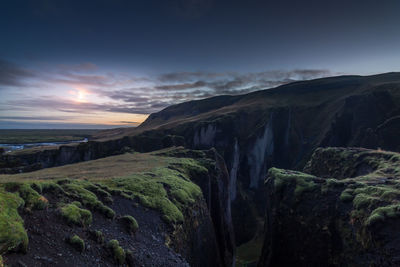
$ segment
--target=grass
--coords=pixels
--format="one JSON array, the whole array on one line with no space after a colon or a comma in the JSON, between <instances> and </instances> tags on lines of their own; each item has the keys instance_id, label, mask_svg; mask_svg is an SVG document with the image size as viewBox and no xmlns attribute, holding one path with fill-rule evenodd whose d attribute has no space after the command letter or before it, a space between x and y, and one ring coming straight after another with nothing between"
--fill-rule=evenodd
<instances>
[{"instance_id":1,"label":"grass","mask_svg":"<svg viewBox=\"0 0 400 267\"><path fill-rule=\"evenodd\" d=\"M15 193L6 192L3 187L0 187L0 254L10 250L15 250L19 248L23 251L26 251L28 244L28 236L24 228L22 219L18 213L18 208L24 205L24 201Z\"/></svg>"},{"instance_id":2,"label":"grass","mask_svg":"<svg viewBox=\"0 0 400 267\"><path fill-rule=\"evenodd\" d=\"M384 220L390 218L395 218L400 217L400 204L392 204L394 205L390 205L382 207L376 208L371 214L366 221L366 225L372 225L378 222L386 221Z\"/></svg>"},{"instance_id":3,"label":"grass","mask_svg":"<svg viewBox=\"0 0 400 267\"><path fill-rule=\"evenodd\" d=\"M85 209L80 208L75 204L71 204L64 205L61 209L61 215L66 219L68 223L70 223L82 226L87 226L91 224L92 222L92 215L90 211Z\"/></svg>"},{"instance_id":4,"label":"grass","mask_svg":"<svg viewBox=\"0 0 400 267\"><path fill-rule=\"evenodd\" d=\"M30 181L52 179L60 179L64 178L97 180L114 178L127 176L135 173L152 171L154 168L163 167L167 167L170 162L179 162L179 159L157 156L150 153L128 153L124 154L85 162L83 162L57 167L44 169L28 173L14 174L9 175L5 174L0 174L0 182L15 181Z\"/></svg>"},{"instance_id":5,"label":"grass","mask_svg":"<svg viewBox=\"0 0 400 267\"><path fill-rule=\"evenodd\" d=\"M300 197L304 192L312 191L318 187L313 181L316 177L311 175L300 172L294 171L285 170L276 168L270 168L268 172L268 176L274 177L274 186L277 191L281 190L287 185L294 184L295 186L294 193L296 197Z\"/></svg>"},{"instance_id":6,"label":"grass","mask_svg":"<svg viewBox=\"0 0 400 267\"><path fill-rule=\"evenodd\" d=\"M63 184L61 185L64 190L67 194L75 199L79 199L82 204L87 207L91 209L96 210L103 214L108 218L113 219L115 216L115 212L110 208L103 204L98 198L96 194L86 188L92 189L93 191L97 191L106 192L102 189L92 183L88 181L80 180L65 180L60 182ZM103 193L108 196L111 195L107 192L107 194Z\"/></svg>"},{"instance_id":7,"label":"grass","mask_svg":"<svg viewBox=\"0 0 400 267\"><path fill-rule=\"evenodd\" d=\"M0 144L15 144L30 143L49 142L53 142L72 141L81 140L89 137L98 132L98 130L80 129L53 129L39 130L35 129L30 130L20 129L4 129L0 131Z\"/></svg>"},{"instance_id":8,"label":"grass","mask_svg":"<svg viewBox=\"0 0 400 267\"><path fill-rule=\"evenodd\" d=\"M74 248L80 252L83 252L85 249L85 244L84 240L79 237L80 236L74 235L68 239L68 243L70 243Z\"/></svg>"},{"instance_id":9,"label":"grass","mask_svg":"<svg viewBox=\"0 0 400 267\"><path fill-rule=\"evenodd\" d=\"M107 247L112 251L114 259L115 259L117 263L121 265L124 264L126 256L124 249L121 247L120 246L118 241L114 239L112 240L111 240L107 243Z\"/></svg>"},{"instance_id":10,"label":"grass","mask_svg":"<svg viewBox=\"0 0 400 267\"><path fill-rule=\"evenodd\" d=\"M25 181L36 185L39 191L48 188L53 187L71 197L78 200L86 207L100 211L111 219L115 216L114 212L102 203L95 194L112 201L111 194L119 192L124 196L130 198L138 198L142 205L158 210L162 213L164 220L170 223L178 223L183 222L183 211L197 200L202 194L201 189L189 179L195 175L207 175L207 169L194 159L157 156L153 153L128 153L92 161L41 170L29 173L9 175L0 175L0 181ZM71 178L59 183L51 182L60 178Z\"/></svg>"},{"instance_id":11,"label":"grass","mask_svg":"<svg viewBox=\"0 0 400 267\"><path fill-rule=\"evenodd\" d=\"M345 191L344 189L340 196L340 200L343 202L349 202L353 200L354 196L353 197L352 192L355 190L350 189L346 189Z\"/></svg>"},{"instance_id":12,"label":"grass","mask_svg":"<svg viewBox=\"0 0 400 267\"><path fill-rule=\"evenodd\" d=\"M19 195L24 201L24 205L27 210L36 209L44 209L48 204L48 200L44 197L40 195L37 191L33 189L31 184L29 183L9 182L4 185L5 190L13 192L17 192Z\"/></svg>"},{"instance_id":13,"label":"grass","mask_svg":"<svg viewBox=\"0 0 400 267\"><path fill-rule=\"evenodd\" d=\"M102 244L104 243L104 235L101 231L97 230L93 230L95 231L90 231L90 233L92 237L97 243Z\"/></svg>"},{"instance_id":14,"label":"grass","mask_svg":"<svg viewBox=\"0 0 400 267\"><path fill-rule=\"evenodd\" d=\"M96 209L111 218L116 215L96 197L101 196L107 202L112 202L111 193L121 194L129 198L138 198L143 205L160 211L167 222L175 223L183 221L183 210L195 202L203 194L196 184L192 183L190 178L196 175L207 175L207 169L194 159L157 156L160 151L152 153L128 153L92 161L45 169L29 173L6 175L0 175L0 182L15 181L28 182L35 186L39 191L43 191L53 189L79 200L85 206L91 209ZM65 182L55 183L55 180L69 178Z\"/></svg>"},{"instance_id":15,"label":"grass","mask_svg":"<svg viewBox=\"0 0 400 267\"><path fill-rule=\"evenodd\" d=\"M131 233L135 233L139 228L139 227L138 223L135 218L129 215L124 215L126 216L121 217L121 219L127 226L129 232Z\"/></svg>"},{"instance_id":16,"label":"grass","mask_svg":"<svg viewBox=\"0 0 400 267\"><path fill-rule=\"evenodd\" d=\"M176 168L171 168L165 167L161 168L157 168L150 172L135 174L125 177L101 181L106 185L112 189L120 189L131 194L129 195L124 195L130 198L138 198L143 206L155 209L161 212L164 220L170 223L176 223L183 222L184 218L183 214L183 210L195 202L202 194L201 189L195 184L191 182L188 173L197 167L200 174L205 168L197 164L195 160L187 159L181 162L179 166L171 164ZM179 169L186 170L186 173L178 170Z\"/></svg>"},{"instance_id":17,"label":"grass","mask_svg":"<svg viewBox=\"0 0 400 267\"><path fill-rule=\"evenodd\" d=\"M111 203L116 195L131 199L148 208L154 209L160 212L162 218L171 225L180 224L184 222L184 214L190 210L195 202L202 197L201 189L190 180L208 175L208 169L200 161L188 158L180 158L168 156L158 156L159 151L154 153L130 153L87 162L46 169L28 173L9 175L0 175L0 255L10 250L22 249L26 250L28 243L28 237L23 225L23 221L18 213L18 208L23 207L27 210L33 210L47 207L49 201L42 195L53 194L56 198L58 203L50 203L59 207L60 214L68 223L86 227L92 223L92 212L99 212L108 218L113 219L116 215L114 211L104 203ZM138 230L139 224L132 216L123 216L124 220L128 222L128 230L133 233ZM125 252L119 245L112 248L116 261L120 263L125 261ZM93 238L100 242L104 242L104 236L98 232Z\"/></svg>"}]
</instances>

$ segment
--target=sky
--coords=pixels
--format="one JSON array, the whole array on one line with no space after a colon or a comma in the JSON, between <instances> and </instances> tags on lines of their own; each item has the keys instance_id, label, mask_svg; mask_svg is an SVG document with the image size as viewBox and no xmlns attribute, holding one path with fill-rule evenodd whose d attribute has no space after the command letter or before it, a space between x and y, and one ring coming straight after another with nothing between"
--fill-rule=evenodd
<instances>
[{"instance_id":1,"label":"sky","mask_svg":"<svg viewBox=\"0 0 400 267\"><path fill-rule=\"evenodd\" d=\"M97 0L93 1L41 0L29 1L15 0L0 2L0 128L106 128L136 126L146 119L149 114L176 103L224 94L240 94L273 87L294 81L346 74L366 75L400 70L400 0L346 0L291 0L240 0Z\"/></svg>"}]
</instances>

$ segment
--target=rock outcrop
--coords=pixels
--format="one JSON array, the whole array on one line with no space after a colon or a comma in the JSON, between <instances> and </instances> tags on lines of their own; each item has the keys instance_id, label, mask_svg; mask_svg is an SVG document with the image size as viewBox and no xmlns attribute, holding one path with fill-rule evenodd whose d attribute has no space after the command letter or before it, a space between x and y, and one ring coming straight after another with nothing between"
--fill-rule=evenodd
<instances>
[{"instance_id":1,"label":"rock outcrop","mask_svg":"<svg viewBox=\"0 0 400 267\"><path fill-rule=\"evenodd\" d=\"M398 241L400 237L399 225L400 219L400 154L391 152L351 148L321 148L316 150L305 168L304 173L274 168L270 169L265 183L267 195L266 203L267 207L265 227L265 240L259 266L398 266L400 262L399 254L400 248Z\"/></svg>"}]
</instances>

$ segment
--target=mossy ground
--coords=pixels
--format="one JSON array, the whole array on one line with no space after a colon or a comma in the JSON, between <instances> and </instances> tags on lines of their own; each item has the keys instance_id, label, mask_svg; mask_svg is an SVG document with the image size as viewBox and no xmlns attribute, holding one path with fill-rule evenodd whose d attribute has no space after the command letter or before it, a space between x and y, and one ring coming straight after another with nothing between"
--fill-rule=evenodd
<instances>
[{"instance_id":1,"label":"mossy ground","mask_svg":"<svg viewBox=\"0 0 400 267\"><path fill-rule=\"evenodd\" d=\"M61 210L61 215L70 223L79 225L83 226L87 226L91 224L92 222L92 215L90 211L79 207L74 203L75 204L68 204L62 207Z\"/></svg>"},{"instance_id":2,"label":"mossy ground","mask_svg":"<svg viewBox=\"0 0 400 267\"><path fill-rule=\"evenodd\" d=\"M126 256L126 254L123 248L120 246L118 241L114 239L112 240L111 240L107 243L107 247L112 251L113 255L114 258L119 265L121 265L125 262Z\"/></svg>"},{"instance_id":3,"label":"mossy ground","mask_svg":"<svg viewBox=\"0 0 400 267\"><path fill-rule=\"evenodd\" d=\"M313 180L317 177L311 175L295 171L286 170L275 168L270 168L267 175L274 178L274 185L276 190L278 191L282 190L284 186L290 185L294 185L294 193L297 198L301 197L304 192L316 190L317 186Z\"/></svg>"},{"instance_id":4,"label":"mossy ground","mask_svg":"<svg viewBox=\"0 0 400 267\"><path fill-rule=\"evenodd\" d=\"M338 168L332 166L332 173L340 175L344 173L352 174L357 173L356 170L360 165L371 171L362 175L347 178L340 176L339 179L333 178L325 178L323 179L304 173L273 168L269 169L269 176L274 177L274 184L277 191L288 185L295 185L294 193L297 198L301 197L301 193L315 191L315 193L325 194L330 191L334 191L339 192L339 200L344 203L349 203L353 206L349 216L356 218L365 226L370 226L379 222L383 222L387 219L400 217L399 207L400 199L400 154L392 152L361 149L330 148L320 149L313 155L320 157L326 156L331 161L342 164L344 169L339 173ZM317 159L313 158L305 169L310 169ZM322 164L329 164L325 162Z\"/></svg>"},{"instance_id":5,"label":"mossy ground","mask_svg":"<svg viewBox=\"0 0 400 267\"><path fill-rule=\"evenodd\" d=\"M121 217L121 220L126 224L127 228L130 233L135 233L139 228L138 222L137 222L135 218L129 215L124 215L126 216Z\"/></svg>"},{"instance_id":6,"label":"mossy ground","mask_svg":"<svg viewBox=\"0 0 400 267\"><path fill-rule=\"evenodd\" d=\"M17 194L4 191L4 185L0 189L0 254L4 253L10 250L21 248L22 250L26 250L28 243L28 236L24 228L23 221L18 212L18 208L24 205L24 202Z\"/></svg>"},{"instance_id":7,"label":"mossy ground","mask_svg":"<svg viewBox=\"0 0 400 267\"><path fill-rule=\"evenodd\" d=\"M68 239L68 241L74 248L80 252L83 252L85 249L85 244L84 240L79 237L80 236L74 235Z\"/></svg>"},{"instance_id":8,"label":"mossy ground","mask_svg":"<svg viewBox=\"0 0 400 267\"><path fill-rule=\"evenodd\" d=\"M113 220L117 214L109 207L116 195L131 199L146 207L159 211L166 222L170 224L178 224L183 222L185 210L190 209L192 204L202 197L202 193L199 187L192 182L191 178L195 176L207 175L208 171L200 161L188 158L177 158L165 155L161 156L156 153L142 154L138 153L122 155L85 163L79 163L79 168L74 164L71 168L59 167L37 171L28 174L0 175L0 254L16 248L27 248L28 238L17 209L22 208L29 212L35 212L35 209L46 209L50 202L44 196L53 195L51 205L57 205L60 216L64 218L66 223L86 227L91 224L93 212L100 213L105 217ZM130 224L132 232L136 232L140 223L135 220ZM99 241L104 242L104 237L98 237ZM111 168L114 173L109 173ZM28 179L29 175L33 179Z\"/></svg>"}]
</instances>

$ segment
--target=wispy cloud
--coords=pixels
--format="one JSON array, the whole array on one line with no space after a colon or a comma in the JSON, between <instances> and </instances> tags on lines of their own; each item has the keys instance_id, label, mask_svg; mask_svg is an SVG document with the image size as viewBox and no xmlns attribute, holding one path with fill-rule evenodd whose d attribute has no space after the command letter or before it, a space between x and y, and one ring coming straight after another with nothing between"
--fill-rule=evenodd
<instances>
[{"instance_id":1,"label":"wispy cloud","mask_svg":"<svg viewBox=\"0 0 400 267\"><path fill-rule=\"evenodd\" d=\"M21 121L19 120L26 121L59 121L63 119L68 119L73 118L75 117L56 116L0 116L0 120L10 120Z\"/></svg>"},{"instance_id":2,"label":"wispy cloud","mask_svg":"<svg viewBox=\"0 0 400 267\"><path fill-rule=\"evenodd\" d=\"M25 79L30 78L32 78L36 76L34 72L34 71L26 69L15 64L4 60L0 59L0 89L4 86L11 86L16 87L27 86L26 82L25 84Z\"/></svg>"},{"instance_id":3,"label":"wispy cloud","mask_svg":"<svg viewBox=\"0 0 400 267\"><path fill-rule=\"evenodd\" d=\"M227 72L175 72L146 76L138 76L120 73L101 72L99 67L92 63L86 63L71 65L58 65L49 70L36 69L33 71L0 59L0 86L5 85L9 87L18 86L22 89L26 88L30 91L24 95L16 97L9 97L5 100L0 100L0 110L8 110L8 116L1 116L0 120L13 120L17 121L26 120L39 120L54 121L52 116L35 116L28 112L35 110L62 112L66 114L65 118L78 117L83 117L87 114L94 114L100 112L115 113L116 118L120 113L133 114L149 114L160 110L172 104L224 94L236 95L273 87L295 81L323 77L332 75L330 71L321 69L302 69L286 71L282 70L249 73ZM84 101L72 98L79 96L79 92L71 95L71 91L84 90L85 94ZM138 122L123 119L117 123L134 124ZM17 116L11 115L13 110L21 112ZM29 79L34 80L28 84ZM65 90L64 94L59 92Z\"/></svg>"}]
</instances>

